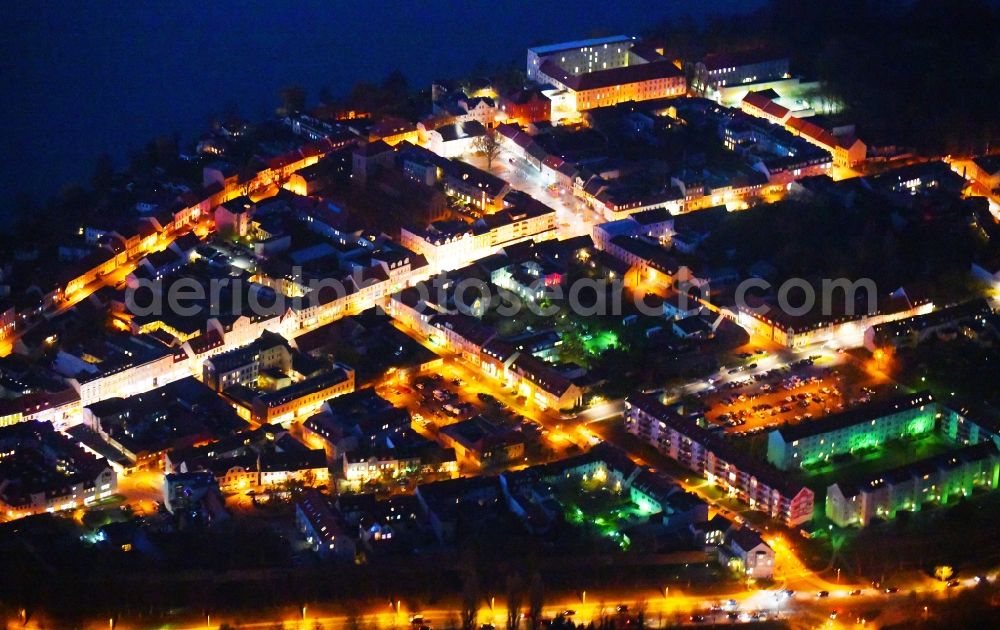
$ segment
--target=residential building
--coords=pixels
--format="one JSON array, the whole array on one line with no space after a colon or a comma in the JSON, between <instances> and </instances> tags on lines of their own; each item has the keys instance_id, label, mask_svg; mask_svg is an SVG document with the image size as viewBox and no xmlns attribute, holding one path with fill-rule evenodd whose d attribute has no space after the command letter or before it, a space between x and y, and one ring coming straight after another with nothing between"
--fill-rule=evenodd
<instances>
[{"instance_id":1,"label":"residential building","mask_svg":"<svg viewBox=\"0 0 1000 630\"><path fill-rule=\"evenodd\" d=\"M828 461L835 456L863 449L879 447L890 441L929 433L935 430L939 408L930 392L924 391L891 398L772 431L768 435L767 460L781 470L790 470Z\"/></svg>"},{"instance_id":2,"label":"residential building","mask_svg":"<svg viewBox=\"0 0 1000 630\"><path fill-rule=\"evenodd\" d=\"M220 392L234 385L255 385L262 371L274 369L287 373L292 370L292 350L287 340L280 335L266 331L257 340L247 345L212 356L203 363L203 383Z\"/></svg>"},{"instance_id":3,"label":"residential building","mask_svg":"<svg viewBox=\"0 0 1000 630\"><path fill-rule=\"evenodd\" d=\"M694 89L712 98L722 87L766 82L789 77L790 70L788 58L764 49L753 50L731 53L713 53L694 63L694 77L692 82Z\"/></svg>"},{"instance_id":4,"label":"residential building","mask_svg":"<svg viewBox=\"0 0 1000 630\"><path fill-rule=\"evenodd\" d=\"M97 434L135 467L163 468L165 455L173 449L186 447L199 442L217 440L240 432L246 428L246 423L212 390L190 376L167 385L125 398L114 397L85 405L82 414L83 423Z\"/></svg>"},{"instance_id":5,"label":"residential building","mask_svg":"<svg viewBox=\"0 0 1000 630\"><path fill-rule=\"evenodd\" d=\"M595 108L615 105L629 101L641 101L683 96L687 89L685 74L671 62L664 60L599 70L585 73L574 73L563 63L547 60L540 65L537 72L538 81L551 85L563 93L553 104L554 117L576 116L581 112Z\"/></svg>"},{"instance_id":6,"label":"residential building","mask_svg":"<svg viewBox=\"0 0 1000 630\"><path fill-rule=\"evenodd\" d=\"M447 221L435 222L423 227L406 227L401 230L400 242L402 246L424 256L432 269L455 268L495 253L504 247L528 240L539 241L555 238L556 232L555 210L541 203L533 200L524 206L510 208L487 215L470 224L459 221Z\"/></svg>"},{"instance_id":7,"label":"residential building","mask_svg":"<svg viewBox=\"0 0 1000 630\"><path fill-rule=\"evenodd\" d=\"M814 506L814 492L765 462L753 460L734 449L719 436L700 426L696 420L683 414L680 410L668 408L652 395L641 394L628 397L625 404L625 425L627 430L653 446L660 452L721 488L730 496L794 528L812 519Z\"/></svg>"},{"instance_id":8,"label":"residential building","mask_svg":"<svg viewBox=\"0 0 1000 630\"><path fill-rule=\"evenodd\" d=\"M987 299L977 299L927 313L872 326L865 331L865 347L873 352L879 349L895 349L915 346L929 339L936 334L948 330L956 330L968 323L983 322L994 313Z\"/></svg>"},{"instance_id":9,"label":"residential building","mask_svg":"<svg viewBox=\"0 0 1000 630\"><path fill-rule=\"evenodd\" d=\"M305 537L307 542L320 559L324 560L337 558L344 559L353 559L356 552L355 540L345 530L340 519L331 503L331 499L318 490L308 489L301 493L295 501L295 522L298 529Z\"/></svg>"},{"instance_id":10,"label":"residential building","mask_svg":"<svg viewBox=\"0 0 1000 630\"><path fill-rule=\"evenodd\" d=\"M517 88L501 97L499 108L505 122L525 125L539 121L547 121L551 119L551 100L538 88Z\"/></svg>"},{"instance_id":11,"label":"residential building","mask_svg":"<svg viewBox=\"0 0 1000 630\"><path fill-rule=\"evenodd\" d=\"M803 314L791 314L766 302L743 305L732 316L735 321L752 335L758 336L790 348L795 348L813 344L830 342L846 347L856 347L864 345L865 333L871 327L932 312L934 307L933 303L921 300L910 301L893 297L878 304L876 310L869 312L868 307L859 298L866 297L864 291L855 296L860 301L850 305L832 303L824 314L817 308ZM817 295L821 295L817 288Z\"/></svg>"},{"instance_id":12,"label":"residential building","mask_svg":"<svg viewBox=\"0 0 1000 630\"><path fill-rule=\"evenodd\" d=\"M56 431L50 422L28 421L0 428L0 510L10 519L41 513L68 510L84 507L115 494L117 487L117 475L107 460L92 453L62 433Z\"/></svg>"},{"instance_id":13,"label":"residential building","mask_svg":"<svg viewBox=\"0 0 1000 630\"><path fill-rule=\"evenodd\" d=\"M737 529L730 530L725 536L724 542L720 547L720 560L742 577L757 579L772 579L775 566L775 552L768 544L763 541L759 533L747 527L742 527Z\"/></svg>"},{"instance_id":14,"label":"residential building","mask_svg":"<svg viewBox=\"0 0 1000 630\"><path fill-rule=\"evenodd\" d=\"M635 38L623 35L572 41L529 48L527 52L527 61L526 74L530 81L543 82L540 72L541 67L545 61L553 60L574 70L574 74L586 73L613 68L623 67L627 65L629 52L635 42Z\"/></svg>"},{"instance_id":15,"label":"residential building","mask_svg":"<svg viewBox=\"0 0 1000 630\"><path fill-rule=\"evenodd\" d=\"M416 124L408 120L394 116L387 116L371 126L368 130L368 143L383 142L388 145L392 146L404 141L412 142L416 142L418 137L418 132Z\"/></svg>"},{"instance_id":16,"label":"residential building","mask_svg":"<svg viewBox=\"0 0 1000 630\"><path fill-rule=\"evenodd\" d=\"M867 146L850 132L839 136L806 118L798 117L799 112L794 112L775 101L771 95L760 92L749 92L740 103L741 110L749 114L782 126L793 135L801 137L810 143L829 152L835 165L843 167L851 167L863 162L867 155Z\"/></svg>"},{"instance_id":17,"label":"residential building","mask_svg":"<svg viewBox=\"0 0 1000 630\"><path fill-rule=\"evenodd\" d=\"M521 433L495 425L481 416L473 418L445 426L440 429L440 436L443 444L454 449L459 460L484 468L503 466L517 463L524 460L525 439Z\"/></svg>"},{"instance_id":18,"label":"residential building","mask_svg":"<svg viewBox=\"0 0 1000 630\"><path fill-rule=\"evenodd\" d=\"M210 524L227 520L229 516L216 479L211 473L200 471L188 473L169 473L164 475L163 501L165 509L172 514L182 515L187 522L192 515L206 524Z\"/></svg>"},{"instance_id":19,"label":"residential building","mask_svg":"<svg viewBox=\"0 0 1000 630\"><path fill-rule=\"evenodd\" d=\"M920 511L925 504L948 504L952 499L970 497L974 490L980 488L995 490L1000 482L1000 452L991 440L910 463L901 467L875 473L856 483L834 483L828 487L825 512L830 521L841 527L867 525L875 519L891 520L901 511Z\"/></svg>"},{"instance_id":20,"label":"residential building","mask_svg":"<svg viewBox=\"0 0 1000 630\"><path fill-rule=\"evenodd\" d=\"M290 485L323 486L329 482L329 470L324 451L296 448L288 451L278 450L268 450L226 458L212 459L198 463L198 467L212 472L218 481L221 491L228 494L238 493L250 490L260 491L288 489Z\"/></svg>"},{"instance_id":21,"label":"residential building","mask_svg":"<svg viewBox=\"0 0 1000 630\"><path fill-rule=\"evenodd\" d=\"M981 185L988 191L996 191L1000 190L1000 154L995 154L976 157L971 161L971 165L966 173L966 177L973 180Z\"/></svg>"},{"instance_id":22,"label":"residential building","mask_svg":"<svg viewBox=\"0 0 1000 630\"><path fill-rule=\"evenodd\" d=\"M313 376L273 391L258 392L241 385L232 386L223 392L231 401L241 417L258 424L281 424L286 425L298 419L313 415L328 399L354 391L354 369L338 363L334 368L321 374Z\"/></svg>"},{"instance_id":23,"label":"residential building","mask_svg":"<svg viewBox=\"0 0 1000 630\"><path fill-rule=\"evenodd\" d=\"M363 484L373 481L396 479L416 474L436 474L455 475L458 471L458 463L454 449L444 448L433 442L428 441L419 445L377 449L363 449L342 453L343 477L347 482Z\"/></svg>"},{"instance_id":24,"label":"residential building","mask_svg":"<svg viewBox=\"0 0 1000 630\"><path fill-rule=\"evenodd\" d=\"M0 298L0 341L1 341L13 335L17 319L16 309L13 302L5 298Z\"/></svg>"}]
</instances>

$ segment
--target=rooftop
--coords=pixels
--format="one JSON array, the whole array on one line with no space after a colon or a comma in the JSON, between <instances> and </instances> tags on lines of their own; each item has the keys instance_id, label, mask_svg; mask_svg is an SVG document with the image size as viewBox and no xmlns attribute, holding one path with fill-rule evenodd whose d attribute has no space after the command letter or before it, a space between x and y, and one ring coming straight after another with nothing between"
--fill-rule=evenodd
<instances>
[{"instance_id":1,"label":"rooftop","mask_svg":"<svg viewBox=\"0 0 1000 630\"><path fill-rule=\"evenodd\" d=\"M857 407L838 413L807 422L803 422L789 427L782 427L776 431L786 443L843 429L933 403L936 401L928 390L915 393L902 395L885 400Z\"/></svg>"},{"instance_id":2,"label":"rooftop","mask_svg":"<svg viewBox=\"0 0 1000 630\"><path fill-rule=\"evenodd\" d=\"M686 75L671 62L666 60L595 71L586 74L574 75L553 61L547 60L539 67L542 73L575 91L591 90L635 83L658 79L675 78L681 78Z\"/></svg>"},{"instance_id":3,"label":"rooftop","mask_svg":"<svg viewBox=\"0 0 1000 630\"><path fill-rule=\"evenodd\" d=\"M606 44L632 42L634 38L624 35L569 41L567 42L538 46L529 48L528 50L539 55L545 55L565 51L574 50L586 47L600 46Z\"/></svg>"}]
</instances>

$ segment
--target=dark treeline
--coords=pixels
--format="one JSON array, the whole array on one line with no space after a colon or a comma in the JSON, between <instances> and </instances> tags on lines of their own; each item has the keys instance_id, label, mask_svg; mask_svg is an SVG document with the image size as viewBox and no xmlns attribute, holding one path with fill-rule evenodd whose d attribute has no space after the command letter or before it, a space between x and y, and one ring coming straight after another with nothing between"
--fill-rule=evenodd
<instances>
[{"instance_id":1,"label":"dark treeline","mask_svg":"<svg viewBox=\"0 0 1000 630\"><path fill-rule=\"evenodd\" d=\"M0 528L0 616L14 617L20 609L55 621L49 627L80 627L88 620L121 617L153 626L168 622L174 613L190 618L204 612L255 615L269 611L318 604L369 610L400 601L403 610L418 611L425 607L454 606L461 630L478 629L473 612L492 600L530 614L535 621L514 626L537 630L545 600L590 590L593 598L599 592L623 593L654 590L673 584L710 589L730 587L712 571L652 562L641 557L576 556L564 559L538 553L499 558L487 543L469 541L456 549L385 558L367 564L319 563L293 564L286 541L263 525L227 522L219 528L150 535L158 550L151 555L146 545L128 552L82 543L77 526L67 519L47 514L16 521ZM619 601L607 601L611 610Z\"/></svg>"},{"instance_id":2,"label":"dark treeline","mask_svg":"<svg viewBox=\"0 0 1000 630\"><path fill-rule=\"evenodd\" d=\"M709 52L732 51L766 47L789 55L794 73L823 81L827 89L845 103L847 117L859 125L859 134L870 144L901 144L928 153L980 153L1000 141L1000 117L995 109L1000 97L1000 3L987 0L839 0L835 2L813 2L798 0L772 0L767 6L748 16L717 17L700 26L692 21L672 21L652 30L649 35L663 38L671 52L684 59L697 59Z\"/></svg>"}]
</instances>

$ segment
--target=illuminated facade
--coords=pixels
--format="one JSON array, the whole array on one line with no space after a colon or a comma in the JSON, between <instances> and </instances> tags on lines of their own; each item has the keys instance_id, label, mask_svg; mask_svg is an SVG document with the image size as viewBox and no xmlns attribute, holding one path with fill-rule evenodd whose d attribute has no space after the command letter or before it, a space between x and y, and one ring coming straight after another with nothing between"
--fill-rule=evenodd
<instances>
[{"instance_id":1,"label":"illuminated facade","mask_svg":"<svg viewBox=\"0 0 1000 630\"><path fill-rule=\"evenodd\" d=\"M635 42L634 38L623 35L574 41L528 48L526 73L529 81L544 82L538 72L545 61L555 61L578 74L626 66L629 61L629 52Z\"/></svg>"},{"instance_id":2,"label":"illuminated facade","mask_svg":"<svg viewBox=\"0 0 1000 630\"><path fill-rule=\"evenodd\" d=\"M789 59L763 50L757 50L730 54L711 54L694 64L694 80L695 88L704 94L712 96L722 87L728 86L750 84L789 77Z\"/></svg>"},{"instance_id":3,"label":"illuminated facade","mask_svg":"<svg viewBox=\"0 0 1000 630\"><path fill-rule=\"evenodd\" d=\"M996 489L1000 478L1000 452L992 441L985 441L962 449L914 462L905 466L876 474L856 484L836 483L828 487L825 510L826 516L837 526L865 526L875 519L893 519L899 511L919 511L924 504L948 504L952 499L970 496L975 488Z\"/></svg>"},{"instance_id":4,"label":"illuminated facade","mask_svg":"<svg viewBox=\"0 0 1000 630\"><path fill-rule=\"evenodd\" d=\"M552 105L550 99L539 90L535 89L527 90L518 88L500 99L500 112L504 120L510 123L527 124L539 121L547 121L551 119Z\"/></svg>"},{"instance_id":5,"label":"illuminated facade","mask_svg":"<svg viewBox=\"0 0 1000 630\"><path fill-rule=\"evenodd\" d=\"M789 132L830 153L836 166L849 167L863 162L867 155L867 146L859 139L852 136L837 137L830 131L803 117L798 117L799 112L794 112L776 102L770 97L758 92L749 92L740 103L740 107L743 112L782 126Z\"/></svg>"},{"instance_id":6,"label":"illuminated facade","mask_svg":"<svg viewBox=\"0 0 1000 630\"><path fill-rule=\"evenodd\" d=\"M928 434L935 430L939 408L932 395L925 391L872 404L773 431L768 436L768 461L780 469L789 470L827 461L838 455L851 453L860 449L878 448L893 440Z\"/></svg>"},{"instance_id":7,"label":"illuminated facade","mask_svg":"<svg viewBox=\"0 0 1000 630\"><path fill-rule=\"evenodd\" d=\"M424 256L432 269L455 268L495 253L501 248L530 239L536 241L548 240L556 236L556 214L553 209L537 201L523 208L511 208L486 216L472 224L457 221L437 222L423 228L402 228L400 238L402 246Z\"/></svg>"},{"instance_id":8,"label":"illuminated facade","mask_svg":"<svg viewBox=\"0 0 1000 630\"><path fill-rule=\"evenodd\" d=\"M33 421L0 428L0 508L7 518L18 518L34 514L67 510L88 506L115 493L117 488L117 475L107 460L91 453L65 435L55 430L49 422Z\"/></svg>"},{"instance_id":9,"label":"illuminated facade","mask_svg":"<svg viewBox=\"0 0 1000 630\"><path fill-rule=\"evenodd\" d=\"M719 436L698 425L696 421L673 411L658 401L654 396L643 394L627 398L625 405L625 425L627 430L653 446L660 452L707 479L710 483L723 489L727 495L790 526L798 526L812 519L815 497L811 490L789 478L766 463L752 460L736 451Z\"/></svg>"},{"instance_id":10,"label":"illuminated facade","mask_svg":"<svg viewBox=\"0 0 1000 630\"><path fill-rule=\"evenodd\" d=\"M724 543L720 548L721 559L725 560L726 565L734 569L741 579L745 577L756 579L772 579L775 563L775 551L765 543L757 532L747 527L732 530L726 534Z\"/></svg>"},{"instance_id":11,"label":"illuminated facade","mask_svg":"<svg viewBox=\"0 0 1000 630\"><path fill-rule=\"evenodd\" d=\"M344 480L351 483L365 483L375 480L394 479L420 473L438 473L453 476L458 474L458 464L454 451L434 446L439 452L428 458L428 451L432 449L395 449L369 453L348 452L342 455Z\"/></svg>"},{"instance_id":12,"label":"illuminated facade","mask_svg":"<svg viewBox=\"0 0 1000 630\"><path fill-rule=\"evenodd\" d=\"M811 312L801 317L783 316L778 306L763 310L751 305L741 305L733 318L737 323L751 334L790 348L797 348L811 344L831 342L846 347L858 347L864 344L866 332L870 327L902 319L930 313L935 309L933 303L923 302L897 309L889 308L867 315L863 314L834 316L812 316Z\"/></svg>"},{"instance_id":13,"label":"illuminated facade","mask_svg":"<svg viewBox=\"0 0 1000 630\"><path fill-rule=\"evenodd\" d=\"M4 300L0 299L0 341L12 336L15 330L16 320L16 312L13 304L7 304Z\"/></svg>"},{"instance_id":14,"label":"illuminated facade","mask_svg":"<svg viewBox=\"0 0 1000 630\"><path fill-rule=\"evenodd\" d=\"M318 411L323 404L331 398L354 391L354 370L339 364L329 372L303 380L273 392L257 393L238 385L226 391L238 413L243 418L259 424L278 424L287 425L298 418L307 417Z\"/></svg>"},{"instance_id":15,"label":"illuminated facade","mask_svg":"<svg viewBox=\"0 0 1000 630\"><path fill-rule=\"evenodd\" d=\"M314 489L308 489L295 501L295 520L297 528L305 537L311 549L322 559L337 557L352 558L356 552L354 539L347 534L331 505L329 497Z\"/></svg>"},{"instance_id":16,"label":"illuminated facade","mask_svg":"<svg viewBox=\"0 0 1000 630\"><path fill-rule=\"evenodd\" d=\"M546 61L539 67L539 80L564 92L564 98L560 105L569 115L600 107L611 106L630 101L641 101L682 96L688 91L684 73L670 62L663 60L592 72L585 74L573 74L563 66L553 61ZM558 109L554 103L553 110Z\"/></svg>"}]
</instances>

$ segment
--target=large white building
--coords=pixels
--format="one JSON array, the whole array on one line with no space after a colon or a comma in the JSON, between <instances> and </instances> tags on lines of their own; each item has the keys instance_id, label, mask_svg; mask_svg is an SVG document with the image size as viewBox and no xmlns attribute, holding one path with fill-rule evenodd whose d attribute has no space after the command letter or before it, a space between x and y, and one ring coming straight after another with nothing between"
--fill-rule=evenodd
<instances>
[{"instance_id":1,"label":"large white building","mask_svg":"<svg viewBox=\"0 0 1000 630\"><path fill-rule=\"evenodd\" d=\"M572 41L529 48L527 52L527 76L529 80L539 81L538 70L544 61L551 60L576 74L581 74L628 65L629 52L635 42L635 38L623 35Z\"/></svg>"},{"instance_id":2,"label":"large white building","mask_svg":"<svg viewBox=\"0 0 1000 630\"><path fill-rule=\"evenodd\" d=\"M496 252L503 247L530 239L538 242L556 237L556 214L553 209L537 201L533 201L525 206L506 209L486 216L470 224L459 221L436 222L422 228L412 227L402 229L400 239L403 246L424 256L432 269L457 268Z\"/></svg>"}]
</instances>

